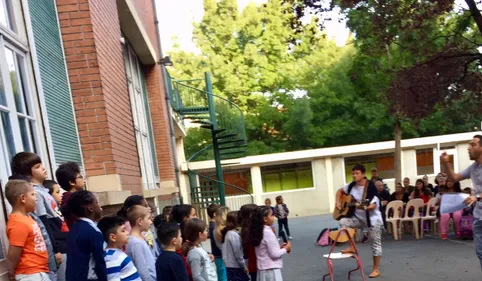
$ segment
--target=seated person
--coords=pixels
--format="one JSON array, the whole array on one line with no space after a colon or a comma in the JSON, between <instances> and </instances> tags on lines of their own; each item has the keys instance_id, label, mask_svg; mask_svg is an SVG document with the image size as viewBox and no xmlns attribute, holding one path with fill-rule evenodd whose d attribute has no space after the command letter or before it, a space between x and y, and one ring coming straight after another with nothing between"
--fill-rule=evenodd
<instances>
[{"instance_id":1,"label":"seated person","mask_svg":"<svg viewBox=\"0 0 482 281\"><path fill-rule=\"evenodd\" d=\"M406 203L409 201L409 195L403 191L403 188L401 183L397 183L396 185L395 192L394 192L390 195L389 202L397 200L400 200Z\"/></svg>"}]
</instances>

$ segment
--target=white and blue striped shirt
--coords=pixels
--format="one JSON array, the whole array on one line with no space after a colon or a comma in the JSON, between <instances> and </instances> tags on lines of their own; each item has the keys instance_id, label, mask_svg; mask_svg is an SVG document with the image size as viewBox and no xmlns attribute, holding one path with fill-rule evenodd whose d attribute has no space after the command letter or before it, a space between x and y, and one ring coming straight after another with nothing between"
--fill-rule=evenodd
<instances>
[{"instance_id":1,"label":"white and blue striped shirt","mask_svg":"<svg viewBox=\"0 0 482 281\"><path fill-rule=\"evenodd\" d=\"M109 281L142 281L136 267L129 256L120 249L108 248L105 251L105 256L107 279Z\"/></svg>"}]
</instances>

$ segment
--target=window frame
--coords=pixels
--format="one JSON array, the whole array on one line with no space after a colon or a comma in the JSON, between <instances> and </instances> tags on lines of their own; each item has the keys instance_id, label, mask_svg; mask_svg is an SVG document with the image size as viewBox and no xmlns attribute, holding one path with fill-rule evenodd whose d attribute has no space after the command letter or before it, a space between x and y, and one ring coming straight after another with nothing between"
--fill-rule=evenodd
<instances>
[{"instance_id":1,"label":"window frame","mask_svg":"<svg viewBox=\"0 0 482 281\"><path fill-rule=\"evenodd\" d=\"M437 159L439 159L436 155L437 153L435 148L415 148L415 165L417 173L417 178L421 178L426 175L429 177L434 176L438 173L436 173L436 161L440 161ZM433 169L434 173L426 174L419 174L418 172L417 155L417 151L421 151L425 150L427 153L430 149L432 149L433 163Z\"/></svg>"}]
</instances>

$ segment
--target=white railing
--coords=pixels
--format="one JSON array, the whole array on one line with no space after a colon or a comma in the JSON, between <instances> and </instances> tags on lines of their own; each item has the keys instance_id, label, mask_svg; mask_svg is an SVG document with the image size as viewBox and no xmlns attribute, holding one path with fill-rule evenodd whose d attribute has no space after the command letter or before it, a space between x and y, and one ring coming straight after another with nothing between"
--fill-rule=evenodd
<instances>
[{"instance_id":1,"label":"white railing","mask_svg":"<svg viewBox=\"0 0 482 281\"><path fill-rule=\"evenodd\" d=\"M230 196L226 196L226 206L230 208L231 211L238 211L244 205L249 204L253 204L253 199L251 195L245 194L247 195L240 195Z\"/></svg>"}]
</instances>

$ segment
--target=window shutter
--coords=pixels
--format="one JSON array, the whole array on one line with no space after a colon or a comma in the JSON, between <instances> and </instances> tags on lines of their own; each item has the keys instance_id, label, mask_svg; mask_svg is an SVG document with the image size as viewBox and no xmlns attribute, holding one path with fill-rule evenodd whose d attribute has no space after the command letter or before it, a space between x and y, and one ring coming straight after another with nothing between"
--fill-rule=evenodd
<instances>
[{"instance_id":1,"label":"window shutter","mask_svg":"<svg viewBox=\"0 0 482 281\"><path fill-rule=\"evenodd\" d=\"M63 162L70 161L76 162L81 165L82 161L79 143L79 138L76 126L72 99L68 82L64 53L63 53L60 35L59 26L54 0L28 0L29 8L39 66L47 113L47 117L52 138L55 161L57 166Z\"/></svg>"}]
</instances>

